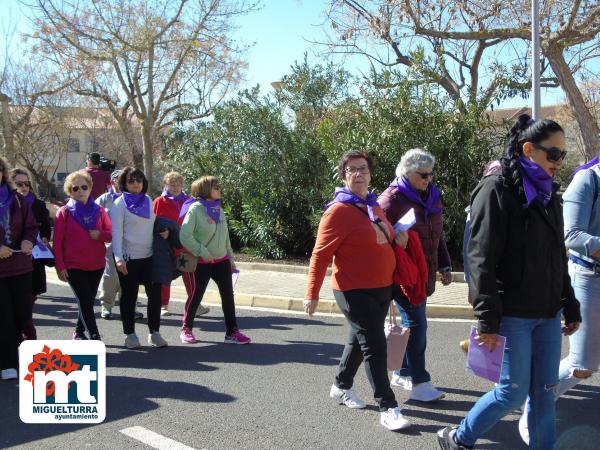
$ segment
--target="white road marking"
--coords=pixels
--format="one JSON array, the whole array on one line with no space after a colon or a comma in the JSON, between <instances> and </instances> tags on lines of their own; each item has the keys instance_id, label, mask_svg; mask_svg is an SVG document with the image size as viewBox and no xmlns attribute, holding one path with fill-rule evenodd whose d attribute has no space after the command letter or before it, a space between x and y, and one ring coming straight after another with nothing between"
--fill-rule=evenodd
<instances>
[{"instance_id":1,"label":"white road marking","mask_svg":"<svg viewBox=\"0 0 600 450\"><path fill-rule=\"evenodd\" d=\"M196 450L193 448L166 437L140 426L135 426L120 430L121 433L139 441L153 448L160 450Z\"/></svg>"}]
</instances>

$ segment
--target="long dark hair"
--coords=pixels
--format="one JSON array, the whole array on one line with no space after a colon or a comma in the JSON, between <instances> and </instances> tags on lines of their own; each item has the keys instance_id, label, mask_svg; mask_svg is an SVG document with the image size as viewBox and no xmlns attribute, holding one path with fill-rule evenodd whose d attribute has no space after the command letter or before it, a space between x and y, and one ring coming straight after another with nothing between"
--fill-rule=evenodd
<instances>
[{"instance_id":1,"label":"long dark hair","mask_svg":"<svg viewBox=\"0 0 600 450\"><path fill-rule=\"evenodd\" d=\"M563 129L559 124L552 120L546 119L535 121L527 114L521 114L507 135L504 156L508 158L517 158L523 154L523 144L527 142L538 143L547 139L555 133L560 132L564 133Z\"/></svg>"}]
</instances>

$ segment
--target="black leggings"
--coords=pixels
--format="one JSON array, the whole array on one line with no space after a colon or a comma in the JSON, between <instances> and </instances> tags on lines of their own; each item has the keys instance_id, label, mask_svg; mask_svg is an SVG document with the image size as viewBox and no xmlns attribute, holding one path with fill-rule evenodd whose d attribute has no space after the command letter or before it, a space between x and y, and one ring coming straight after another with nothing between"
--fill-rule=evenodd
<instances>
[{"instance_id":1,"label":"black leggings","mask_svg":"<svg viewBox=\"0 0 600 450\"><path fill-rule=\"evenodd\" d=\"M379 405L381 411L385 411L389 408L394 408L398 405L390 385L387 370L387 343L384 330L385 319L389 309L392 294L391 286L384 288L358 289L347 291L333 291L337 303L347 320L350 328L348 340L344 349L337 371L335 384L341 389L351 389L357 371L364 359L367 377L374 392L374 396Z\"/></svg>"},{"instance_id":2,"label":"black leggings","mask_svg":"<svg viewBox=\"0 0 600 450\"><path fill-rule=\"evenodd\" d=\"M73 291L79 306L79 313L76 328L76 333L83 333L87 330L90 337L99 335L94 312L94 304L100 281L103 273L103 269L93 271L89 271L77 269L68 269L68 282Z\"/></svg>"},{"instance_id":3,"label":"black leggings","mask_svg":"<svg viewBox=\"0 0 600 450\"><path fill-rule=\"evenodd\" d=\"M217 263L203 264L198 263L194 276L194 281L193 291L186 302L183 321L185 327L192 328L197 309L202 299L208 284L211 278L215 281L219 289L225 321L227 334L231 334L237 327L231 269L231 264L229 260L225 260Z\"/></svg>"},{"instance_id":4,"label":"black leggings","mask_svg":"<svg viewBox=\"0 0 600 450\"><path fill-rule=\"evenodd\" d=\"M152 283L152 257L127 261L126 264L128 275L123 275L120 271L118 274L121 287L120 310L124 334L131 334L135 332L135 312L139 289L140 284L144 286L148 300L147 310L148 324L150 332L158 332L160 327L161 293L161 289L162 285L158 283Z\"/></svg>"},{"instance_id":5,"label":"black leggings","mask_svg":"<svg viewBox=\"0 0 600 450\"><path fill-rule=\"evenodd\" d=\"M31 296L32 274L30 272L25 274L6 277L0 277L0 371L11 368L18 369L18 347L22 340L21 333L25 324L32 318L32 307Z\"/></svg>"}]
</instances>

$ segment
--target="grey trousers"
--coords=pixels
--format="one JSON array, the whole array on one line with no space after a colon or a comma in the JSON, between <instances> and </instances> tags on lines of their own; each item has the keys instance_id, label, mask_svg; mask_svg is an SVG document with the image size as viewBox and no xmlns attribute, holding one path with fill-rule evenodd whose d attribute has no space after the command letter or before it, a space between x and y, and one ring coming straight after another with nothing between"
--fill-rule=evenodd
<instances>
[{"instance_id":1,"label":"grey trousers","mask_svg":"<svg viewBox=\"0 0 600 450\"><path fill-rule=\"evenodd\" d=\"M117 294L119 293L121 289L118 274L116 267L112 249L112 244L108 244L107 246L104 272L100 284L98 292L98 297L103 307L110 309L114 307Z\"/></svg>"}]
</instances>

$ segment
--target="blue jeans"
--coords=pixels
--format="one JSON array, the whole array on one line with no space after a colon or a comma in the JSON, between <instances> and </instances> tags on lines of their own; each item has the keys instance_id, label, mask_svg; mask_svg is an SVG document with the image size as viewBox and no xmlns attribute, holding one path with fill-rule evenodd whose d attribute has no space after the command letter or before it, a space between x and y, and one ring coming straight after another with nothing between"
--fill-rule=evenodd
<instances>
[{"instance_id":1,"label":"blue jeans","mask_svg":"<svg viewBox=\"0 0 600 450\"><path fill-rule=\"evenodd\" d=\"M500 382L495 389L481 397L460 424L456 437L464 444L470 446L506 415L521 406L529 394L530 400L528 414L528 422L530 438L530 450L548 450L555 449L555 405L553 389L558 380L558 370L561 353L561 322L560 313L553 319L530 319L514 317L503 317L500 328L500 334L506 337L506 344Z\"/></svg>"},{"instance_id":2,"label":"blue jeans","mask_svg":"<svg viewBox=\"0 0 600 450\"><path fill-rule=\"evenodd\" d=\"M399 296L395 301L402 319L403 326L410 328L410 333L402 368L394 372L397 375L412 378L412 383L417 384L431 381L430 375L425 368L425 354L427 343L427 333L426 300L418 306L412 305L408 299L403 296Z\"/></svg>"},{"instance_id":3,"label":"blue jeans","mask_svg":"<svg viewBox=\"0 0 600 450\"><path fill-rule=\"evenodd\" d=\"M596 372L600 365L600 275L594 273L590 270L569 260L569 272L576 297L580 303L582 322L578 331L569 337L569 355L561 361L559 372L559 383L555 389L555 396L558 397L579 383L582 379L574 376L573 371L577 369L588 370Z\"/></svg>"}]
</instances>

